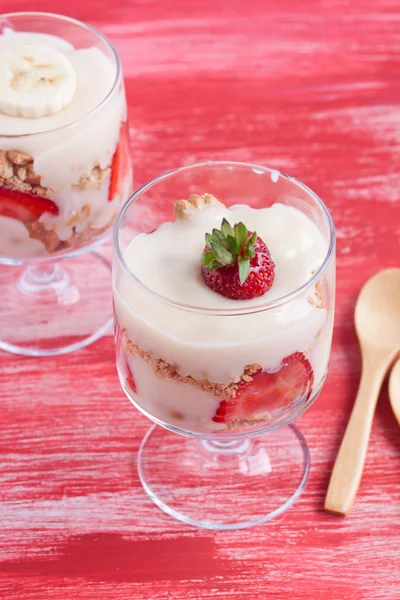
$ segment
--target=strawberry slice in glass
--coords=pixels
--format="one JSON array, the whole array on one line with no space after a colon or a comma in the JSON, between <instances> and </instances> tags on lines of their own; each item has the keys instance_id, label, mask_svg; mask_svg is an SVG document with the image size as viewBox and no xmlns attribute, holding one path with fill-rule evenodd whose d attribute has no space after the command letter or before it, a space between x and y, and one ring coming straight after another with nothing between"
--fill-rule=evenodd
<instances>
[{"instance_id":1,"label":"strawberry slice in glass","mask_svg":"<svg viewBox=\"0 0 400 600\"><path fill-rule=\"evenodd\" d=\"M5 187L0 187L0 216L4 216L16 219L24 223L36 221L46 212L50 213L58 216L59 210L56 204L51 200L40 196L9 189Z\"/></svg>"}]
</instances>

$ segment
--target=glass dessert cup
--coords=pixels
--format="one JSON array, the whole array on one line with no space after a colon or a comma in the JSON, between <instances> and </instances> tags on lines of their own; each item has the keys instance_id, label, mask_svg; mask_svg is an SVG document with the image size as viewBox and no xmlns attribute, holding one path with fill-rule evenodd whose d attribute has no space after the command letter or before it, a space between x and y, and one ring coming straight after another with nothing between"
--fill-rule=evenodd
<instances>
[{"instance_id":1,"label":"glass dessert cup","mask_svg":"<svg viewBox=\"0 0 400 600\"><path fill-rule=\"evenodd\" d=\"M154 179L137 191L123 208L114 226L113 289L117 367L122 388L135 407L155 423L142 441L138 458L139 477L150 498L164 511L179 520L198 527L221 530L240 529L264 523L285 511L300 496L307 482L310 466L308 447L302 433L292 424L315 400L323 386L327 372L333 325L335 282L335 232L330 214L320 199L302 183L275 170L256 165L228 162L210 162L178 169ZM206 287L200 273L200 259L207 227L197 219L210 219L209 193L218 200L214 215L228 215L231 226L239 213L250 219L249 232L255 228L267 245L275 264L275 279L270 290L258 298L243 301L224 298ZM179 245L189 255L195 257L180 264ZM179 222L178 203L190 224ZM192 289L198 304L187 301ZM158 253L160 239L165 257ZM176 203L180 198L189 198L189 202ZM146 268L154 279L146 279ZM269 230L269 238L259 232Z\"/></svg>"},{"instance_id":2,"label":"glass dessert cup","mask_svg":"<svg viewBox=\"0 0 400 600\"><path fill-rule=\"evenodd\" d=\"M36 356L61 354L79 349L101 337L112 325L112 304L108 283L111 270L110 262L97 250L110 236L119 209L132 193L132 170L130 161L126 101L120 61L115 49L101 33L86 24L64 16L34 12L5 14L0 16L0 68L13 75L16 90L34 87L36 80L42 81L42 72L34 70L50 67L52 80L37 94L35 88L26 103L22 94L20 106L17 98L0 90L0 286L2 303L0 321L0 348L13 353ZM51 88L64 80L62 92L69 94L61 108L54 103L61 92ZM31 72L26 67L27 61L33 65Z\"/></svg>"}]
</instances>

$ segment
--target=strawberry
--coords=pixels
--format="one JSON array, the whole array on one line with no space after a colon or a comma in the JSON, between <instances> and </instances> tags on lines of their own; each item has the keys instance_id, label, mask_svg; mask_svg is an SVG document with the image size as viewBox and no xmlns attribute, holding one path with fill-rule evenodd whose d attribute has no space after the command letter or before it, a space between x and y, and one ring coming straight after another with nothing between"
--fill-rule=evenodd
<instances>
[{"instance_id":1,"label":"strawberry","mask_svg":"<svg viewBox=\"0 0 400 600\"><path fill-rule=\"evenodd\" d=\"M124 380L125 384L129 389L135 393L137 392L136 385L128 362L125 350L123 346L123 341L122 336L123 332L117 323L115 318L114 325L114 333L115 337L116 353L119 369L120 372Z\"/></svg>"},{"instance_id":2,"label":"strawberry","mask_svg":"<svg viewBox=\"0 0 400 600\"><path fill-rule=\"evenodd\" d=\"M214 291L228 298L239 300L246 300L261 296L269 290L274 280L274 265L269 250L261 238L257 236L256 232L249 232L244 224L240 222L233 227L223 218L220 230L214 228L212 234L205 235L206 243L201 260L201 273L206 284Z\"/></svg>"},{"instance_id":3,"label":"strawberry","mask_svg":"<svg viewBox=\"0 0 400 600\"><path fill-rule=\"evenodd\" d=\"M275 372L259 371L254 374L251 382L243 382L239 387L235 397L230 400L221 402L213 419L216 423L226 423L243 420L251 420L261 418L272 410L286 407L303 398L307 401L311 394L314 377L312 367L303 353L297 352L282 360L280 369Z\"/></svg>"},{"instance_id":4,"label":"strawberry","mask_svg":"<svg viewBox=\"0 0 400 600\"><path fill-rule=\"evenodd\" d=\"M126 356L124 356L127 371L129 373L125 380L125 382L127 386L132 392L136 394L137 392L136 384L132 375Z\"/></svg>"},{"instance_id":5,"label":"strawberry","mask_svg":"<svg viewBox=\"0 0 400 600\"><path fill-rule=\"evenodd\" d=\"M57 206L52 200L35 195L0 186L0 216L11 217L26 223L38 220L43 213L48 212L54 215L58 214L59 210Z\"/></svg>"},{"instance_id":6,"label":"strawberry","mask_svg":"<svg viewBox=\"0 0 400 600\"><path fill-rule=\"evenodd\" d=\"M108 200L112 201L118 192L122 181L124 180L128 172L130 159L129 142L127 128L126 124L122 124L120 132L120 138L112 160L110 185L109 190Z\"/></svg>"}]
</instances>

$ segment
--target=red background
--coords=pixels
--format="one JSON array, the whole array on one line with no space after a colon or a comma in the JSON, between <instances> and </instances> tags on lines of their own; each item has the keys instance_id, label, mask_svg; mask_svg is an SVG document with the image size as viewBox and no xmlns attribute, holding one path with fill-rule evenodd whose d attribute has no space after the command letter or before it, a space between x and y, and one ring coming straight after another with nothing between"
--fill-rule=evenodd
<instances>
[{"instance_id":1,"label":"red background","mask_svg":"<svg viewBox=\"0 0 400 600\"><path fill-rule=\"evenodd\" d=\"M358 385L361 364L353 324L354 301L364 280L381 268L399 265L400 212L399 191L400 96L399 9L398 1L290 0L201 0L53 1L0 0L1 11L44 10L67 14L97 26L113 41L123 60L130 113L130 128L137 185L167 169L205 159L230 159L257 162L281 169L301 179L323 198L333 214L338 234L338 278L336 324L329 376L321 396L299 422L311 448L312 461L311 479L302 498L290 511L264 527L232 533L201 532L172 520L152 504L140 486L135 465L138 445L149 424L125 399L116 377L113 342L110 335L77 354L38 360L0 354L0 597L5 599L156 600L207 599L242 600L255 597L281 600L396 599L400 597L400 435L384 390L375 420L363 481L352 514L344 519L326 514L322 508L330 472Z\"/></svg>"}]
</instances>

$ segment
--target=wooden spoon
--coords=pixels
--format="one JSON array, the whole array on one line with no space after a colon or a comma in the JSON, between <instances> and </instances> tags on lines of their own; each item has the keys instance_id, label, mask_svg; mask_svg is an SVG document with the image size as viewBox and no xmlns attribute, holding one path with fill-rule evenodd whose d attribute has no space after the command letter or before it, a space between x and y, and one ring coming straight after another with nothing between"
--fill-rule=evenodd
<instances>
[{"instance_id":1,"label":"wooden spoon","mask_svg":"<svg viewBox=\"0 0 400 600\"><path fill-rule=\"evenodd\" d=\"M395 416L400 426L400 360L398 360L392 370L389 380L389 397L391 406Z\"/></svg>"},{"instance_id":2,"label":"wooden spoon","mask_svg":"<svg viewBox=\"0 0 400 600\"><path fill-rule=\"evenodd\" d=\"M352 413L333 469L325 502L325 509L338 515L346 515L352 507L360 482L366 457L373 417L382 382L390 366L400 351L400 269L393 268L381 271L370 279L361 290L355 309L355 326L361 348L362 362L362 374L359 388Z\"/></svg>"}]
</instances>

